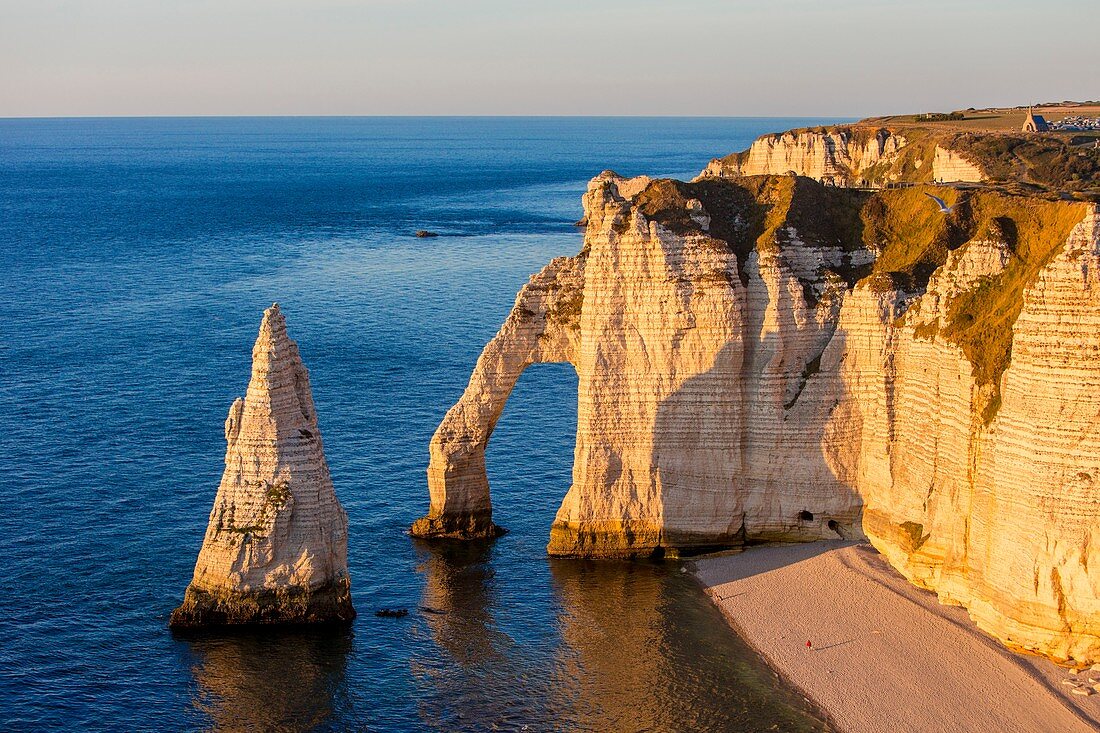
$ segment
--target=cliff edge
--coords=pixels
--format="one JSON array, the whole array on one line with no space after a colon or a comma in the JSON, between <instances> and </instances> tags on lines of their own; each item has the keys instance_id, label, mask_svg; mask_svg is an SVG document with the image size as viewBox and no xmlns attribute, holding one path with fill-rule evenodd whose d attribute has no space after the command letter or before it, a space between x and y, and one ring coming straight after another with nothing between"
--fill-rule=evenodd
<instances>
[{"instance_id":1,"label":"cliff edge","mask_svg":"<svg viewBox=\"0 0 1100 733\"><path fill-rule=\"evenodd\" d=\"M985 118L974 114L971 119L956 123L916 123L898 118L875 118L851 124L793 130L761 136L747 150L712 160L696 180L757 175L796 175L809 177L832 186L879 189L908 185L954 183L991 185L1025 195L1100 202L1100 148L1095 135L1057 132L1038 134L973 128Z\"/></svg>"},{"instance_id":2,"label":"cliff edge","mask_svg":"<svg viewBox=\"0 0 1100 733\"><path fill-rule=\"evenodd\" d=\"M966 605L979 625L1008 643L1061 659L1100 661L1100 560L1092 537L1100 533L1100 361L1100 215L1093 204L1047 200L993 190L919 186L879 191L844 189L793 176L704 177L694 182L624 179L608 171L592 181L584 200L587 225L583 250L573 258L557 258L523 288L507 321L479 359L468 388L431 440L431 511L413 533L484 537L493 531L483 449L522 369L545 360L572 363L578 374L578 424L573 479L553 525L548 550L552 555L632 557L692 553L762 541L867 537L911 582L936 591L944 602ZM954 210L945 216L926 194L944 196Z\"/></svg>"}]
</instances>

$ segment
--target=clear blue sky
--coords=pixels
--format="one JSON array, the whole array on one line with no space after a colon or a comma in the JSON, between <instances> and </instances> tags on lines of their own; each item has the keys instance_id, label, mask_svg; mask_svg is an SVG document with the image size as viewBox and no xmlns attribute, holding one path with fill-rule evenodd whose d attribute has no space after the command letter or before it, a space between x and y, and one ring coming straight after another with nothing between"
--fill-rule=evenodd
<instances>
[{"instance_id":1,"label":"clear blue sky","mask_svg":"<svg viewBox=\"0 0 1100 733\"><path fill-rule=\"evenodd\" d=\"M0 116L251 114L465 114L820 115L847 116L1100 97L1097 29L1100 24L1100 0L975 0L903 2L884 0L546 0L537 3L509 0L0 0Z\"/></svg>"}]
</instances>

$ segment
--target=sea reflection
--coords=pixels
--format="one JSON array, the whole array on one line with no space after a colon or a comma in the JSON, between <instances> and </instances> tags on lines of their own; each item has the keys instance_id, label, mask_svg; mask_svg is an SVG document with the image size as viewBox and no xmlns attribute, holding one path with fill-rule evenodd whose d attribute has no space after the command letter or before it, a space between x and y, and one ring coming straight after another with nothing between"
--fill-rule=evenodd
<instances>
[{"instance_id":1,"label":"sea reflection","mask_svg":"<svg viewBox=\"0 0 1100 733\"><path fill-rule=\"evenodd\" d=\"M568 729L602 731L668 730L668 725L659 725L676 719L675 712L668 710L668 647L663 638L668 631L661 617L663 572L647 564L601 563L578 561L549 561L556 593L561 599L561 684L577 690L575 700L566 712Z\"/></svg>"},{"instance_id":2,"label":"sea reflection","mask_svg":"<svg viewBox=\"0 0 1100 733\"><path fill-rule=\"evenodd\" d=\"M726 626L724 620L678 563L629 563L551 560L550 569L561 603L562 671L569 676L562 685L577 688L574 702L561 718L563 729L582 731L797 731L828 730L824 724L810 717L806 703L781 686L761 660Z\"/></svg>"},{"instance_id":3,"label":"sea reflection","mask_svg":"<svg viewBox=\"0 0 1100 733\"><path fill-rule=\"evenodd\" d=\"M411 659L412 674L418 680L421 724L430 730L552 730L617 732L654 731L797 731L828 730L810 715L803 701L782 687L764 664L729 630L719 613L676 563L657 564L547 560L550 586L537 591L552 596L553 617L527 618L503 602L516 594L516 589L498 592L505 579L497 577L493 547L453 545L423 549L421 568L425 580L419 615L436 649Z\"/></svg>"},{"instance_id":4,"label":"sea reflection","mask_svg":"<svg viewBox=\"0 0 1100 733\"><path fill-rule=\"evenodd\" d=\"M329 726L336 717L348 719L356 717L349 711L345 682L346 663L353 637L351 630L327 628L323 629L260 630L229 635L206 635L184 638L193 656L192 673L197 686L193 705L209 718L211 730L228 732L243 731L299 731Z\"/></svg>"},{"instance_id":5,"label":"sea reflection","mask_svg":"<svg viewBox=\"0 0 1100 733\"><path fill-rule=\"evenodd\" d=\"M411 661L412 674L421 688L419 711L422 724L430 729L453 731L514 730L544 730L554 714L547 706L547 686L551 682L540 660L544 658L538 645L523 646L501 628L492 544L482 543L442 543L429 546L418 543L425 554L420 569L425 579L419 613L435 645L434 652L416 656Z\"/></svg>"}]
</instances>

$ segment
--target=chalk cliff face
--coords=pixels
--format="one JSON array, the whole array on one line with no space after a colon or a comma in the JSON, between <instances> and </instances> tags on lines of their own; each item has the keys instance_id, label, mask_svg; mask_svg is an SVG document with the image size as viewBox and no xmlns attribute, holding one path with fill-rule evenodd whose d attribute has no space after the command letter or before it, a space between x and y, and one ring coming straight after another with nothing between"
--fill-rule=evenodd
<instances>
[{"instance_id":1,"label":"chalk cliff face","mask_svg":"<svg viewBox=\"0 0 1100 733\"><path fill-rule=\"evenodd\" d=\"M172 614L170 625L180 628L263 623L350 621L354 617L347 566L347 516L336 498L325 458L308 376L295 343L287 335L285 320L277 304L266 310L254 348L252 375L245 398L234 401L225 424L227 445L225 469L213 506L206 535L183 604Z\"/></svg>"},{"instance_id":2,"label":"chalk cliff face","mask_svg":"<svg viewBox=\"0 0 1100 733\"><path fill-rule=\"evenodd\" d=\"M534 363L575 361L579 340L577 324L581 310L584 254L575 257L555 259L523 287L510 314L499 332L483 350L468 386L459 402L448 412L431 441L428 476L431 504L428 515L415 523L410 532L415 536L430 537L487 538L497 536L503 530L492 523L489 490L485 469L485 449L492 431L517 380L525 368Z\"/></svg>"},{"instance_id":3,"label":"chalk cliff face","mask_svg":"<svg viewBox=\"0 0 1100 733\"><path fill-rule=\"evenodd\" d=\"M931 140L925 130L900 131L859 125L793 131L763 136L754 141L748 150L711 161L699 178L794 174L813 178L829 185L872 187L907 181L977 182L985 180L985 175L979 166L962 153Z\"/></svg>"},{"instance_id":4,"label":"chalk cliff face","mask_svg":"<svg viewBox=\"0 0 1100 733\"><path fill-rule=\"evenodd\" d=\"M999 395L989 395L994 385L975 384L970 361L938 333L922 339L908 323L924 317L924 310L899 328L886 328L873 346L882 356L878 363L851 361L845 380L863 384L866 396L859 403L865 428L860 453L865 472L856 483L866 503L863 528L879 550L910 580L938 592L942 600L967 606L978 625L1012 645L1042 652L1057 658L1094 661L1100 658L1100 556L1092 540L1100 530L1100 488L1094 484L1100 468L1100 364L1095 356L1100 352L1100 219L1092 206L1063 245L1024 290L1021 310L1012 327L1011 362L999 380ZM979 289L1007 271L1019 253L1008 253L996 243L976 242L980 249L969 264L954 258L961 276L945 290L984 270L994 274ZM880 429L892 439L884 441L874 433Z\"/></svg>"},{"instance_id":5,"label":"chalk cliff face","mask_svg":"<svg viewBox=\"0 0 1100 733\"><path fill-rule=\"evenodd\" d=\"M980 182L985 180L986 176L978 165L961 153L935 145L932 165L933 177L934 181L951 182Z\"/></svg>"},{"instance_id":6,"label":"chalk cliff face","mask_svg":"<svg viewBox=\"0 0 1100 733\"><path fill-rule=\"evenodd\" d=\"M862 171L894 159L907 142L903 136L894 134L886 129L856 132L849 128L792 131L759 137L747 151L712 161L702 175L724 177L762 175L784 175L790 173L813 178L822 182L847 185L859 178Z\"/></svg>"},{"instance_id":7,"label":"chalk cliff face","mask_svg":"<svg viewBox=\"0 0 1100 733\"><path fill-rule=\"evenodd\" d=\"M504 326L482 354L465 394L442 423L431 444L431 512L413 530L424 535L487 536L493 531L483 451L509 392L524 367L540 361L569 361L578 371L578 425L573 480L551 530L549 553L570 556L632 556L690 552L763 540L868 537L907 578L969 608L978 624L1008 643L1063 659L1100 661L1100 558L1092 537L1100 534L1100 360L1100 216L1093 205L1045 201L984 191L936 190L956 207L949 217L939 213L919 187L873 193L833 188L796 177L701 178L696 182L628 181L606 173L594 180L584 200L587 222L584 248L577 257L557 259L525 286Z\"/></svg>"}]
</instances>

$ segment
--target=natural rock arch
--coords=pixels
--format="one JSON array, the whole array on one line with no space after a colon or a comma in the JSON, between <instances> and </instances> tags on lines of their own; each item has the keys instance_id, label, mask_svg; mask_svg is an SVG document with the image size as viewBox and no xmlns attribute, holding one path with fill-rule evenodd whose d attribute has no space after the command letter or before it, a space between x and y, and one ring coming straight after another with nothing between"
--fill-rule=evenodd
<instances>
[{"instance_id":1,"label":"natural rock arch","mask_svg":"<svg viewBox=\"0 0 1100 733\"><path fill-rule=\"evenodd\" d=\"M492 522L492 509L485 463L485 452L488 442L510 394L521 374L530 364L568 362L576 366L579 337L579 319L583 295L584 253L573 257L555 258L522 288L512 310L500 330L481 353L467 387L459 401L449 411L431 440L428 479L430 498L429 514L414 523L410 531L414 536L471 539L496 537L503 531Z\"/></svg>"}]
</instances>

